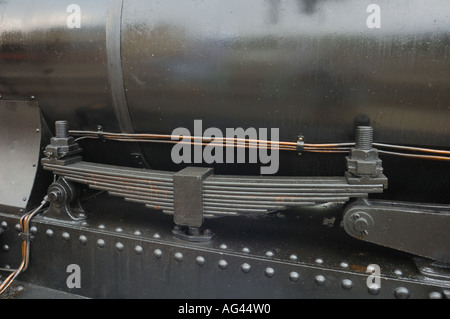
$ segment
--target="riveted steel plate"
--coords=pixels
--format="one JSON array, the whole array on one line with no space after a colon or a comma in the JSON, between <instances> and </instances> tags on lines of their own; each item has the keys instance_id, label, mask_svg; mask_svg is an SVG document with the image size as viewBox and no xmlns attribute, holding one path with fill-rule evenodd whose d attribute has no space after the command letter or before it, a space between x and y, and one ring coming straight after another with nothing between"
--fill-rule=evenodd
<instances>
[{"instance_id":1,"label":"riveted steel plate","mask_svg":"<svg viewBox=\"0 0 450 319\"><path fill-rule=\"evenodd\" d=\"M15 101L4 101L0 100L0 209L11 211L18 211L26 208L28 203L33 186L37 170L40 151L41 131L41 121L39 108L37 102Z\"/></svg>"},{"instance_id":2,"label":"riveted steel plate","mask_svg":"<svg viewBox=\"0 0 450 319\"><path fill-rule=\"evenodd\" d=\"M359 241L347 235L338 222L332 223L336 215L342 210L338 207L316 207L270 215L263 218L227 217L208 220L204 225L217 234L212 241L205 243L190 243L172 236L173 216L165 215L116 198L100 196L94 200L86 201L85 206L91 213L86 221L80 223L62 222L39 214L32 222L31 264L28 270L18 278L29 283L92 298L181 298L185 299L258 298L413 298L444 297L444 291L449 290L449 282L425 277L418 270L411 255ZM20 263L20 243L18 239L17 218L0 213L0 222L4 231L1 240L0 266L14 268ZM81 288L68 288L67 283L70 274L67 267L74 264L80 266ZM366 272L369 265L379 265L379 287L369 288L368 283L370 274Z\"/></svg>"}]
</instances>

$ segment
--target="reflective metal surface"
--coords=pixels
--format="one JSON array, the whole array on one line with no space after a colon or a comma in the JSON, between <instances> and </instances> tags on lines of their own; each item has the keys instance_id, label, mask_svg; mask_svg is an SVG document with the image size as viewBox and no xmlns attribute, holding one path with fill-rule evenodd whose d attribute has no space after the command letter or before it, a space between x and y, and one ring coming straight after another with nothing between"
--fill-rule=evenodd
<instances>
[{"instance_id":1,"label":"reflective metal surface","mask_svg":"<svg viewBox=\"0 0 450 319\"><path fill-rule=\"evenodd\" d=\"M300 132L311 142L350 141L354 118L360 114L366 114L372 118L377 140L397 143L427 145L450 145L450 109L449 81L450 75L449 43L450 23L446 17L450 12L450 7L446 1L380 1L382 23L380 29L369 29L366 24L368 1L258 1L170 1L124 0L122 50L124 75L127 98L136 131L169 132L179 126L191 128L195 119L202 119L204 127L280 127L280 138L295 140Z\"/></svg>"},{"instance_id":2,"label":"reflective metal surface","mask_svg":"<svg viewBox=\"0 0 450 319\"><path fill-rule=\"evenodd\" d=\"M0 207L3 211L7 211L15 213L20 212L24 212L28 207L33 186L35 182L35 178L39 163L39 152L41 136L41 124L38 104L34 102L6 101L0 101Z\"/></svg>"},{"instance_id":3,"label":"reflective metal surface","mask_svg":"<svg viewBox=\"0 0 450 319\"><path fill-rule=\"evenodd\" d=\"M0 64L0 92L5 100L14 98L38 100L48 123L61 119L67 119L76 127L91 127L99 124L117 131L118 125L112 105L108 81L106 47L106 24L109 1L105 0L95 1L76 1L81 9L81 28L69 28L67 23L71 13L67 12L68 3L55 0L46 1L16 0L0 2L0 35L1 39Z\"/></svg>"},{"instance_id":4,"label":"reflective metal surface","mask_svg":"<svg viewBox=\"0 0 450 319\"><path fill-rule=\"evenodd\" d=\"M294 141L301 132L310 143L352 141L354 119L363 114L371 118L377 142L449 148L450 144L450 36L449 6L447 0L377 1L381 9L381 28L369 28L365 22L371 13L366 10L371 1L349 0L183 1L114 0L76 1L81 9L81 28L68 28L67 4L60 1L5 0L0 2L0 94L7 99L37 99L49 124L60 119L69 119L72 129L96 129L97 125L109 131L125 131L167 133L180 126L193 130L194 119L202 119L204 128L217 127L224 131L228 127L280 128L280 139ZM391 180L386 196L446 202L450 188L450 172L448 164L383 156L385 171ZM340 175L344 169L343 155L306 155L302 158L282 152L279 175ZM144 154L154 168L175 168L170 159L170 146L143 145ZM219 173L258 172L251 166L215 167ZM117 159L112 163L120 164L122 147L111 148ZM100 147L86 140L83 149Z\"/></svg>"}]
</instances>

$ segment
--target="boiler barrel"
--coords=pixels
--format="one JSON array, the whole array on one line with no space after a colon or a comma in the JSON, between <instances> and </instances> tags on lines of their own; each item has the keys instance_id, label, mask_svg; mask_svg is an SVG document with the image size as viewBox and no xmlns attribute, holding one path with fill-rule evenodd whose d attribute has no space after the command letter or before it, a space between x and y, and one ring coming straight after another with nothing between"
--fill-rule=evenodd
<instances>
[{"instance_id":1,"label":"boiler barrel","mask_svg":"<svg viewBox=\"0 0 450 319\"><path fill-rule=\"evenodd\" d=\"M447 0L379 1L374 9L372 1L350 0L226 0L193 1L187 0L79 0L71 2L56 0L5 0L0 2L0 93L3 99L35 99L48 123L63 119L70 121L71 129L91 130L100 125L106 131L137 133L143 132L169 134L179 126L193 131L194 119L202 119L203 127L232 128L280 128L280 139L295 141L300 133L311 143L353 141L354 120L362 115L370 117L376 142L444 148L450 147L450 8ZM449 164L384 156L383 161L392 197L442 201L447 201L450 186ZM295 154L282 154L279 174L292 175L341 175L344 169L342 157L313 155L300 158ZM146 159L158 168L172 167L168 150L157 153L152 145L141 145Z\"/></svg>"}]
</instances>

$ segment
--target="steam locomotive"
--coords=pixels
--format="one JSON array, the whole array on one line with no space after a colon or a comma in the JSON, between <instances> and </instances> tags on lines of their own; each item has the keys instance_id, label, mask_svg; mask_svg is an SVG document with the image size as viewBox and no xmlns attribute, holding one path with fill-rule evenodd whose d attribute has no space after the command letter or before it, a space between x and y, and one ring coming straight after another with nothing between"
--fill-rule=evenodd
<instances>
[{"instance_id":1,"label":"steam locomotive","mask_svg":"<svg viewBox=\"0 0 450 319\"><path fill-rule=\"evenodd\" d=\"M0 193L2 293L27 297L27 289L17 289L16 281L78 296L100 298L367 298L448 298L450 291L450 205L450 57L450 8L445 0L387 1L334 0L162 1L135 0L63 1L5 0L0 3Z\"/></svg>"}]
</instances>

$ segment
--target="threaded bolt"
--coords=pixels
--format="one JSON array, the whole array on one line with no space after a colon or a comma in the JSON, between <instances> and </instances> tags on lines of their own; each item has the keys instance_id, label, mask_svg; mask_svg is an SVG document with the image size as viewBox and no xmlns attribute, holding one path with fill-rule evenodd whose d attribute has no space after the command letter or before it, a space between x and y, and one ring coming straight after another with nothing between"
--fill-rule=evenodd
<instances>
[{"instance_id":1,"label":"threaded bolt","mask_svg":"<svg viewBox=\"0 0 450 319\"><path fill-rule=\"evenodd\" d=\"M61 191L56 189L51 191L48 194L48 196L51 202L56 202L60 200L62 196L61 192L59 192Z\"/></svg>"},{"instance_id":2,"label":"threaded bolt","mask_svg":"<svg viewBox=\"0 0 450 319\"><path fill-rule=\"evenodd\" d=\"M55 129L56 137L59 138L67 138L68 136L68 121L64 120L60 121L56 121L55 124Z\"/></svg>"},{"instance_id":3,"label":"threaded bolt","mask_svg":"<svg viewBox=\"0 0 450 319\"><path fill-rule=\"evenodd\" d=\"M365 150L369 150L372 148L373 136L373 128L370 126L358 126L356 129L356 140L355 147L358 149Z\"/></svg>"}]
</instances>

